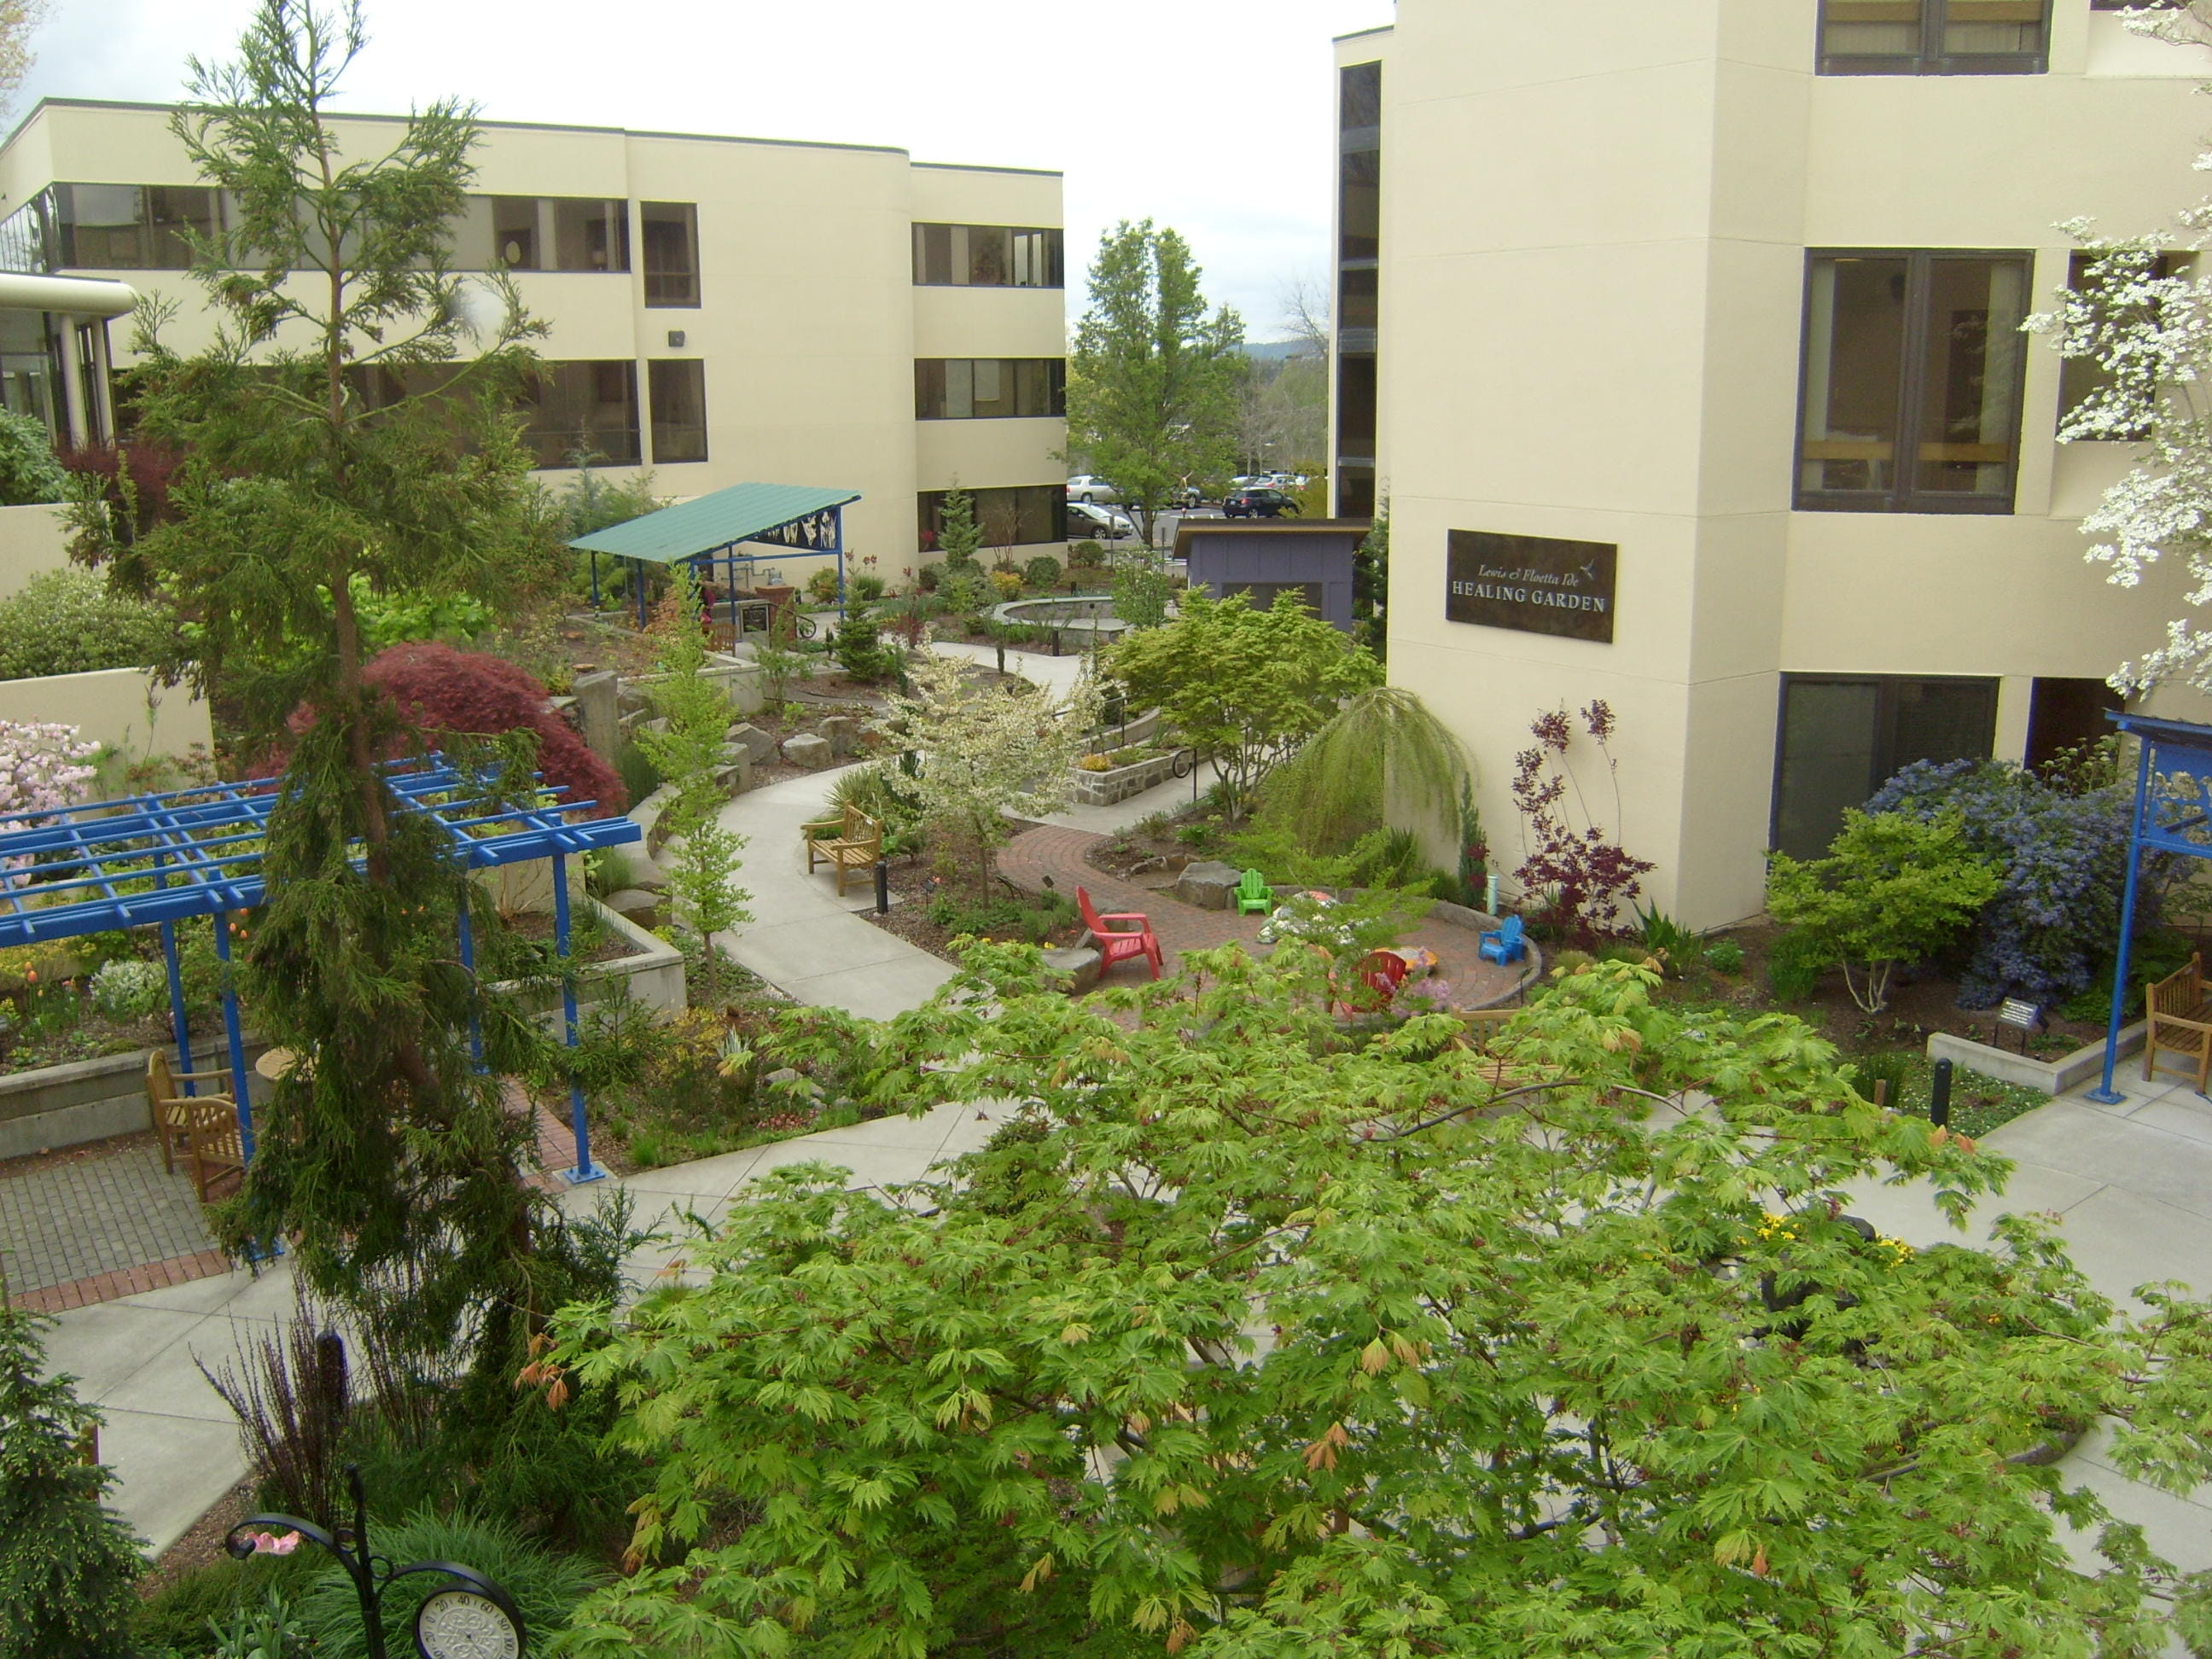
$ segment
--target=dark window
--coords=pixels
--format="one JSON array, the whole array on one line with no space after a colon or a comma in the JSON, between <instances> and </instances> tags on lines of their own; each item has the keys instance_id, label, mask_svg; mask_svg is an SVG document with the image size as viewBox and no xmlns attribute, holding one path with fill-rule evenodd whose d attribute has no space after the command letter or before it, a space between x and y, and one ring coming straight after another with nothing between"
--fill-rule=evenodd
<instances>
[{"instance_id":1,"label":"dark window","mask_svg":"<svg viewBox=\"0 0 2212 1659\"><path fill-rule=\"evenodd\" d=\"M1004 547L1063 542L1067 538L1065 485L1057 483L1047 485L979 489L969 491L975 519L987 547ZM919 543L925 552L936 550L941 529L944 491L927 491L917 494Z\"/></svg>"},{"instance_id":2,"label":"dark window","mask_svg":"<svg viewBox=\"0 0 2212 1659\"><path fill-rule=\"evenodd\" d=\"M2046 69L2049 0L1823 0L1819 69L1822 74L2039 74Z\"/></svg>"},{"instance_id":3,"label":"dark window","mask_svg":"<svg viewBox=\"0 0 2212 1659\"><path fill-rule=\"evenodd\" d=\"M1342 261L1372 261L1379 257L1380 153L1373 150L1347 152L1340 158L1340 257Z\"/></svg>"},{"instance_id":4,"label":"dark window","mask_svg":"<svg viewBox=\"0 0 2212 1659\"><path fill-rule=\"evenodd\" d=\"M2105 715L2124 708L2124 699L2105 682L2098 679L2038 677L2033 684L2026 762L2030 768L2041 768L2057 757L2062 751L2094 743L2116 731Z\"/></svg>"},{"instance_id":5,"label":"dark window","mask_svg":"<svg viewBox=\"0 0 2212 1659\"><path fill-rule=\"evenodd\" d=\"M1340 72L1340 133L1350 135L1378 129L1381 119L1381 90L1382 64L1379 61L1346 66ZM1346 148L1374 148L1372 144L1353 145L1347 142Z\"/></svg>"},{"instance_id":6,"label":"dark window","mask_svg":"<svg viewBox=\"0 0 2212 1659\"><path fill-rule=\"evenodd\" d=\"M1996 716L1997 681L1987 679L1785 675L1783 682L1771 832L1773 847L1799 860L1824 857L1846 810L1859 807L1898 770L1915 762L1988 758L1992 750Z\"/></svg>"},{"instance_id":7,"label":"dark window","mask_svg":"<svg viewBox=\"0 0 2212 1659\"><path fill-rule=\"evenodd\" d=\"M490 197L471 196L453 223L452 262L458 270L483 270L495 264L521 271L627 272L630 267L628 201L592 198Z\"/></svg>"},{"instance_id":8,"label":"dark window","mask_svg":"<svg viewBox=\"0 0 2212 1659\"><path fill-rule=\"evenodd\" d=\"M700 305L699 270L696 205L690 203L641 203L641 215L646 305L649 307L690 307Z\"/></svg>"},{"instance_id":9,"label":"dark window","mask_svg":"<svg viewBox=\"0 0 2212 1659\"><path fill-rule=\"evenodd\" d=\"M1060 228L946 224L917 222L912 226L914 280L916 285L1002 286L1058 289L1064 286L1064 235Z\"/></svg>"},{"instance_id":10,"label":"dark window","mask_svg":"<svg viewBox=\"0 0 2212 1659\"><path fill-rule=\"evenodd\" d=\"M527 420L526 436L540 468L571 467L586 459L614 465L635 465L641 460L635 362L623 359L540 362L522 400Z\"/></svg>"},{"instance_id":11,"label":"dark window","mask_svg":"<svg viewBox=\"0 0 2212 1659\"><path fill-rule=\"evenodd\" d=\"M916 418L920 420L1060 416L1065 415L1065 362L1060 359L979 360L920 359L915 362Z\"/></svg>"},{"instance_id":12,"label":"dark window","mask_svg":"<svg viewBox=\"0 0 2212 1659\"><path fill-rule=\"evenodd\" d=\"M648 362L648 392L652 431L653 458L655 464L706 461L708 458L703 362L695 360L655 360Z\"/></svg>"},{"instance_id":13,"label":"dark window","mask_svg":"<svg viewBox=\"0 0 2212 1659\"><path fill-rule=\"evenodd\" d=\"M1340 273L1338 327L1341 332L1349 333L1363 330L1371 331L1377 327L1379 307L1377 270L1371 267L1343 270Z\"/></svg>"},{"instance_id":14,"label":"dark window","mask_svg":"<svg viewBox=\"0 0 2212 1659\"><path fill-rule=\"evenodd\" d=\"M2022 334L2032 260L2028 254L1816 252L1809 257L1796 504L1800 508L2009 514L2012 507L2025 358Z\"/></svg>"},{"instance_id":15,"label":"dark window","mask_svg":"<svg viewBox=\"0 0 2212 1659\"><path fill-rule=\"evenodd\" d=\"M2076 293L2091 294L2108 282L2124 283L2145 278L2166 279L2192 272L2195 255L2186 252L2121 256L2111 265L2094 254L2077 252L2070 257L2068 288ZM2060 405L2062 426L2088 398L2112 385L2111 371L2101 362L2089 356L2063 358ZM2133 428L2101 434L2099 441L2127 441L2148 438L2148 428ZM2136 321L2155 326L2161 307L2154 303L2129 308Z\"/></svg>"},{"instance_id":16,"label":"dark window","mask_svg":"<svg viewBox=\"0 0 2212 1659\"><path fill-rule=\"evenodd\" d=\"M62 184L52 186L52 199L62 266L82 269L185 269L192 263L187 233L210 238L222 228L220 198L215 191L199 186Z\"/></svg>"},{"instance_id":17,"label":"dark window","mask_svg":"<svg viewBox=\"0 0 2212 1659\"><path fill-rule=\"evenodd\" d=\"M1346 466L1340 464L1335 471L1336 514L1347 518L1372 518L1376 509L1376 477L1372 466Z\"/></svg>"},{"instance_id":18,"label":"dark window","mask_svg":"<svg viewBox=\"0 0 2212 1659\"><path fill-rule=\"evenodd\" d=\"M1337 453L1340 462L1346 459L1371 462L1376 453L1376 419L1377 360L1373 355L1339 354Z\"/></svg>"},{"instance_id":19,"label":"dark window","mask_svg":"<svg viewBox=\"0 0 2212 1659\"><path fill-rule=\"evenodd\" d=\"M52 270L57 263L54 224L56 186L48 187L0 221L0 270L42 274Z\"/></svg>"}]
</instances>

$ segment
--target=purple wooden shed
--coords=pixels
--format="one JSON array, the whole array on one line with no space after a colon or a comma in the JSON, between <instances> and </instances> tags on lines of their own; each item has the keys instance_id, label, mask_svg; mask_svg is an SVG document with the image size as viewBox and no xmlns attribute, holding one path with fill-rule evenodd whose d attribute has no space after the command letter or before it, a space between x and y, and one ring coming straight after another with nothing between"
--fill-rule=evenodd
<instances>
[{"instance_id":1,"label":"purple wooden shed","mask_svg":"<svg viewBox=\"0 0 2212 1659\"><path fill-rule=\"evenodd\" d=\"M1177 526L1175 556L1187 562L1188 583L1218 598L1243 592L1256 607L1266 608L1284 590L1298 593L1310 610L1347 635L1353 629L1352 592L1354 553L1371 526L1364 519L1285 520L1184 520Z\"/></svg>"}]
</instances>

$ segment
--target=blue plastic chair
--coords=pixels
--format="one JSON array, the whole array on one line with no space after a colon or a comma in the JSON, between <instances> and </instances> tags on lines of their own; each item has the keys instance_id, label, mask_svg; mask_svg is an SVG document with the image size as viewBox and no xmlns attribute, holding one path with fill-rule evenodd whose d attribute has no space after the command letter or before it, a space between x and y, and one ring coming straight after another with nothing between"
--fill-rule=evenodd
<instances>
[{"instance_id":1,"label":"blue plastic chair","mask_svg":"<svg viewBox=\"0 0 2212 1659\"><path fill-rule=\"evenodd\" d=\"M1505 918L1499 929L1483 932L1479 937L1479 954L1482 958L1502 965L1521 959L1526 953L1523 920L1516 915Z\"/></svg>"}]
</instances>

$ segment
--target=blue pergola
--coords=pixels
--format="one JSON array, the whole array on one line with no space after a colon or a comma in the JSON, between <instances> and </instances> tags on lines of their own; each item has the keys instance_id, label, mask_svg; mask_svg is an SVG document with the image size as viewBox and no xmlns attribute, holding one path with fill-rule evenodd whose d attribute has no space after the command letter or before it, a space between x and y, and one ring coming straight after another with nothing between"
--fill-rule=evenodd
<instances>
[{"instance_id":1,"label":"blue pergola","mask_svg":"<svg viewBox=\"0 0 2212 1659\"><path fill-rule=\"evenodd\" d=\"M116 929L158 925L166 963L174 1040L183 1070L194 1070L175 932L179 921L210 916L217 957L230 961L231 913L260 904L266 890L262 868L267 819L277 799L278 779L261 778L79 806L56 812L0 815L0 947L47 943ZM432 756L426 763L394 763L386 778L403 811L427 816L441 827L457 868L472 870L551 859L556 954L565 961L570 953L568 856L640 840L641 828L629 817L587 817L591 802L562 803L556 790L541 785L526 802L489 803L483 782ZM250 1160L255 1142L236 995L227 982L222 994L225 1037L244 1154ZM575 1165L562 1174L574 1183L605 1174L592 1164L581 1085L571 1083ZM564 1039L573 1048L579 1036L574 975L562 974ZM459 948L465 966L476 969L466 908L460 915Z\"/></svg>"},{"instance_id":2,"label":"blue pergola","mask_svg":"<svg viewBox=\"0 0 2212 1659\"><path fill-rule=\"evenodd\" d=\"M2103 1104L2118 1103L2124 1097L2113 1087L2118 1044L2124 1015L2130 962L2143 854L2157 852L2201 859L2212 858L2212 726L2118 713L2108 715L2120 732L2138 738L2139 750L2127 873L2102 1075L2100 1085L2087 1097Z\"/></svg>"},{"instance_id":3,"label":"blue pergola","mask_svg":"<svg viewBox=\"0 0 2212 1659\"><path fill-rule=\"evenodd\" d=\"M845 596L845 552L842 509L861 498L857 491L744 482L571 540L567 545L590 555L592 603L599 603L599 562L602 555L630 562L637 573L637 616L641 629L648 620L642 567L692 564L703 580L720 561L726 568L728 588L734 592L740 562L750 570L757 561L802 555L836 556L840 607Z\"/></svg>"}]
</instances>

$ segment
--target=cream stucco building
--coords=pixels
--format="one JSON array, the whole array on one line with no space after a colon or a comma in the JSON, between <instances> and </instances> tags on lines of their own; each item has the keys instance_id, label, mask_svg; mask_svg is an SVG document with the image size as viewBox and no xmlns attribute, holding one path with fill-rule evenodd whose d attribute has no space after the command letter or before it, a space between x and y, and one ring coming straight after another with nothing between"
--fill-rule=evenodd
<instances>
[{"instance_id":1,"label":"cream stucco building","mask_svg":"<svg viewBox=\"0 0 2212 1659\"><path fill-rule=\"evenodd\" d=\"M1468 741L1496 862L1509 872L1522 858L1508 781L1536 714L1603 698L1617 713L1621 839L1659 866L1646 890L1667 911L1705 927L1759 910L1765 848L1819 851L1845 808L1912 758L2037 758L2101 726L2103 678L2185 610L2174 570L2125 592L2084 562L2079 519L2131 462L2129 446L2054 441L2081 371L2017 325L2067 283L2072 243L2057 222L2087 214L2116 234L2154 228L2205 191L2191 164L2212 122L2208 56L2127 34L2106 0L1399 0L1396 26L1339 40L1342 168L1335 405L1338 511L1391 510L1390 670ZM2202 698L2161 694L2156 712L2212 718Z\"/></svg>"},{"instance_id":2,"label":"cream stucco building","mask_svg":"<svg viewBox=\"0 0 2212 1659\"><path fill-rule=\"evenodd\" d=\"M1063 533L1064 356L1061 178L1054 173L918 162L893 149L488 122L468 211L453 228L455 267L509 266L528 307L550 324L531 432L548 475L557 478L584 452L614 472L649 465L663 494L685 497L744 480L859 489L844 518L848 556L894 583L925 548L938 495L956 483L974 492L993 544L1060 546ZM185 229L210 228L224 207L197 179L160 106L46 100L0 148L0 269L115 278L180 305L170 337L189 349L210 327L201 289L186 274ZM33 330L0 339L0 379L10 405L41 413L67 438L105 438L99 408L56 394L106 366L100 330ZM335 124L354 154L388 149L399 130L395 118L356 117ZM782 560L787 580L804 580L809 559ZM117 325L112 353L127 363L128 326Z\"/></svg>"}]
</instances>

